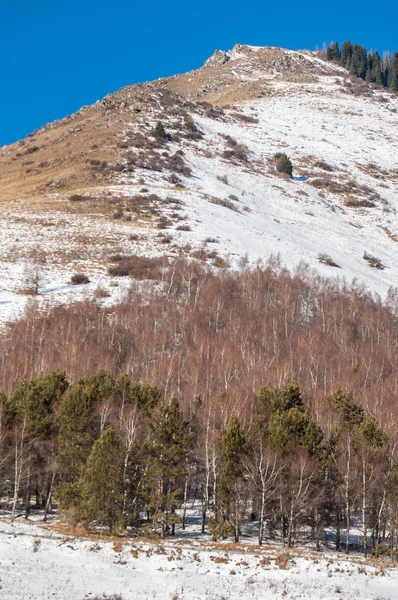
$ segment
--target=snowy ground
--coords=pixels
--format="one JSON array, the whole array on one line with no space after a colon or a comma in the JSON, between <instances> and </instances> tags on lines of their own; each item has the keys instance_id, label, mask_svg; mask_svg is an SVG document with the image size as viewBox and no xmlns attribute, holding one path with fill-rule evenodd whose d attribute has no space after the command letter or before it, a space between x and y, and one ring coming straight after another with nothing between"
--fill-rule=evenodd
<instances>
[{"instance_id":1,"label":"snowy ground","mask_svg":"<svg viewBox=\"0 0 398 600\"><path fill-rule=\"evenodd\" d=\"M113 221L99 215L68 214L68 200L61 193L53 194L51 212L33 214L17 201L2 208L0 219L0 324L19 316L30 300L19 293L23 285L23 272L29 250L39 249L47 255L41 292L37 300L44 306L56 302L68 303L86 297L93 297L98 286L106 288L109 294L108 303L117 302L128 286L128 280L108 277L109 255L113 253L176 256L182 247L187 255L200 248L226 256L234 267L244 255L253 264L278 253L283 264L292 270L303 262L320 275L354 281L385 298L390 286L398 287L398 96L385 91L374 91L371 96L346 93L346 76L336 67L336 76L321 76L305 83L269 79L264 81L265 97L226 109L221 121L192 113L195 123L205 136L197 143L185 139L167 144L170 154L182 148L185 162L193 169L191 178L182 178L184 188L168 183L169 173L140 169L118 176L114 183L102 191L118 197L130 197L140 193L144 180L149 193L156 193L163 201L171 197L179 201L179 217L164 231L172 237L169 246L161 244L155 218L153 223ZM222 158L222 152L227 149L225 135L231 136L248 148L248 164ZM286 152L293 161L295 177L288 181L276 173L272 158L276 152ZM68 283L74 272L85 272L91 280L90 286L72 287ZM241 81L260 77L252 63L241 66ZM163 116L149 107L142 119L153 125ZM383 269L372 268L363 257L365 252L380 259ZM374 205L368 208L347 206L347 202L371 198ZM312 186L312 181L329 179L340 190ZM327 254L340 268L320 264L318 254ZM170 219L177 207L165 204L159 208ZM140 130L144 125L135 121L126 125L126 130ZM235 117L237 113L255 118L259 122L245 122ZM173 134L173 119L164 118L164 126ZM316 164L321 160L332 170L326 171ZM138 242L132 241L132 232L141 235ZM310 60L325 65L317 58L306 56ZM218 203L227 200L232 209ZM188 226L186 231L177 228L182 224Z\"/></svg>"},{"instance_id":2,"label":"snowy ground","mask_svg":"<svg viewBox=\"0 0 398 600\"><path fill-rule=\"evenodd\" d=\"M192 540L187 537L176 542L150 543L139 540L127 540L123 543L100 539L78 538L59 534L52 526L41 527L37 523L17 520L13 527L4 516L0 521L0 597L4 600L43 600L55 598L59 600L85 600L104 594L120 594L124 600L147 599L171 600L274 599L306 600L355 599L359 597L363 600L396 600L398 596L398 571L388 563L365 561L358 557L353 557L348 560L341 554L319 554L309 551L290 551L286 566L283 561L284 551L277 548L260 548L242 543L237 550L230 544L213 544L200 538Z\"/></svg>"}]
</instances>

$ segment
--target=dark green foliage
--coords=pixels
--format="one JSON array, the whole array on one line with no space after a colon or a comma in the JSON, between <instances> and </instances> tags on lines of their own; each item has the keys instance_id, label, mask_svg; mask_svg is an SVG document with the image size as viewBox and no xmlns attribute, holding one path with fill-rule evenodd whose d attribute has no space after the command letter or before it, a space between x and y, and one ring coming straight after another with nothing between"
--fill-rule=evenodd
<instances>
[{"instance_id":1,"label":"dark green foliage","mask_svg":"<svg viewBox=\"0 0 398 600\"><path fill-rule=\"evenodd\" d=\"M236 483L242 476L242 459L246 449L246 438L239 421L237 417L233 415L227 428L222 431L221 455L222 461L222 468L220 477L219 494L222 503L228 507L236 498Z\"/></svg>"},{"instance_id":2,"label":"dark green foliage","mask_svg":"<svg viewBox=\"0 0 398 600\"><path fill-rule=\"evenodd\" d=\"M80 499L78 512L80 521L87 526L92 522L109 527L112 532L119 527L124 527L123 503L124 499L123 465L126 449L118 438L113 428L108 428L94 444L78 484Z\"/></svg>"},{"instance_id":3,"label":"dark green foliage","mask_svg":"<svg viewBox=\"0 0 398 600\"><path fill-rule=\"evenodd\" d=\"M388 87L394 91L398 91L398 53L396 52L392 55L391 62L388 74Z\"/></svg>"},{"instance_id":4,"label":"dark green foliage","mask_svg":"<svg viewBox=\"0 0 398 600\"><path fill-rule=\"evenodd\" d=\"M184 418L179 406L178 400L173 397L169 405L157 407L151 416L149 426L151 434L150 439L143 447L143 451L147 464L146 476L147 502L147 508L152 512L154 525L160 522L162 538L164 537L169 525L175 523L176 519L175 511L181 504L182 488L181 481L184 476L186 465L186 459L191 436L188 430L188 422Z\"/></svg>"},{"instance_id":5,"label":"dark green foliage","mask_svg":"<svg viewBox=\"0 0 398 600\"><path fill-rule=\"evenodd\" d=\"M68 386L64 372L55 372L50 375L38 378L30 382L23 381L9 399L5 405L7 423L10 428L16 423L24 421L26 425L25 431L28 438L32 440L37 440L49 438L53 422L53 412L55 407L66 390Z\"/></svg>"},{"instance_id":6,"label":"dark green foliage","mask_svg":"<svg viewBox=\"0 0 398 600\"><path fill-rule=\"evenodd\" d=\"M378 84L389 88L394 91L398 91L398 53L394 52L391 57L388 53L383 61L378 52L367 52L366 48L358 44L352 45L350 41L345 41L342 46L340 53L337 42L332 42L327 50L326 55L327 59L331 61L337 61L353 75L369 82Z\"/></svg>"},{"instance_id":7,"label":"dark green foliage","mask_svg":"<svg viewBox=\"0 0 398 600\"><path fill-rule=\"evenodd\" d=\"M237 417L233 415L227 428L222 430L221 453L222 465L217 496L217 503L223 514L218 516L213 523L213 537L224 530L226 526L222 525L221 521L230 523L230 528L234 533L235 542L239 541L240 506L241 488L243 480L243 458L247 451L247 447L246 436Z\"/></svg>"},{"instance_id":8,"label":"dark green foliage","mask_svg":"<svg viewBox=\"0 0 398 600\"><path fill-rule=\"evenodd\" d=\"M58 416L59 432L59 446L57 459L60 473L64 483L75 483L79 477L98 431L98 426L94 414L94 409L104 400L111 397L115 391L113 378L106 371L101 371L86 379L80 380L77 385L72 387L62 400Z\"/></svg>"},{"instance_id":9,"label":"dark green foliage","mask_svg":"<svg viewBox=\"0 0 398 600\"><path fill-rule=\"evenodd\" d=\"M355 403L351 394L345 394L339 388L335 393L328 398L331 406L339 411L343 424L350 427L351 426L361 424L364 418L364 410Z\"/></svg>"},{"instance_id":10,"label":"dark green foliage","mask_svg":"<svg viewBox=\"0 0 398 600\"><path fill-rule=\"evenodd\" d=\"M241 411L247 420L232 415L224 428L228 398L225 394L210 407L202 395L189 402L190 422L186 421L175 397L167 404L161 403L158 388L133 382L125 373L115 377L103 370L70 386L63 372L56 372L29 382L22 381L10 398L0 393L0 407L6 423L0 431L1 450L9 453L1 464L3 483L4 496L13 494L12 516L24 505L26 516L30 509L32 494L36 493L38 505L47 506L54 494L59 501L63 519L72 524L82 523L85 527L105 527L111 532L142 531L151 526L164 538L180 519L178 511L193 499L203 498L203 531L208 517L208 527L215 540L231 536L239 542L241 521L250 513L259 523L259 544L268 531L278 530L289 546L296 544L298 527L312 525L315 545L320 550L323 526L333 526L337 532L336 548L340 548L340 528L349 535L351 514L362 519L364 538L386 541L381 529L397 531L391 516L398 508L398 464L393 452L393 438L384 431L376 418L359 405L352 395L339 389L328 397L330 414L322 415L325 429L321 428L301 393L298 383L292 382L280 387L261 389L248 412Z\"/></svg>"},{"instance_id":11,"label":"dark green foliage","mask_svg":"<svg viewBox=\"0 0 398 600\"><path fill-rule=\"evenodd\" d=\"M155 136L161 139L165 140L169 137L168 136L163 125L160 121L158 121L155 128Z\"/></svg>"},{"instance_id":12,"label":"dark green foliage","mask_svg":"<svg viewBox=\"0 0 398 600\"><path fill-rule=\"evenodd\" d=\"M277 153L274 155L275 165L278 172L287 174L290 178L291 176L292 178L293 168L292 164L288 156L284 153Z\"/></svg>"},{"instance_id":13,"label":"dark green foliage","mask_svg":"<svg viewBox=\"0 0 398 600\"><path fill-rule=\"evenodd\" d=\"M327 49L327 56L328 60L332 61L333 60L338 60L340 57L340 52L338 42L332 42Z\"/></svg>"},{"instance_id":14,"label":"dark green foliage","mask_svg":"<svg viewBox=\"0 0 398 600\"><path fill-rule=\"evenodd\" d=\"M150 411L158 405L161 397L161 392L157 387L146 384L141 385L130 380L127 374L120 374L116 379L114 383L114 388L113 392L115 397L122 406L126 404L132 406L136 405L139 408L147 412Z\"/></svg>"},{"instance_id":15,"label":"dark green foliage","mask_svg":"<svg viewBox=\"0 0 398 600\"><path fill-rule=\"evenodd\" d=\"M260 391L258 397L258 416L270 447L279 452L282 456L286 456L291 452L295 445L302 447L312 456L322 456L322 449L323 437L322 430L314 422L309 411L304 405L298 384L294 382L283 387L272 390L265 388Z\"/></svg>"},{"instance_id":16,"label":"dark green foliage","mask_svg":"<svg viewBox=\"0 0 398 600\"><path fill-rule=\"evenodd\" d=\"M342 46L341 51L341 57L340 55L342 65L347 69L349 69L350 61L351 63L352 51L352 45L350 41L345 41Z\"/></svg>"},{"instance_id":17,"label":"dark green foliage","mask_svg":"<svg viewBox=\"0 0 398 600\"><path fill-rule=\"evenodd\" d=\"M351 60L349 66L349 72L353 75L365 79L366 75L367 59L367 54L366 49L357 44L355 44L352 49Z\"/></svg>"}]
</instances>

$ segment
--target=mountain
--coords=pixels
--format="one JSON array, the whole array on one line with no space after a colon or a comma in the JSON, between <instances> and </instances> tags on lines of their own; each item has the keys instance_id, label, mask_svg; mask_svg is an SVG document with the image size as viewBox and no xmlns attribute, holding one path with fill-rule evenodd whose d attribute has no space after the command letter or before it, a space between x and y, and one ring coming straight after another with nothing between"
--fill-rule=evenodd
<instances>
[{"instance_id":1,"label":"mountain","mask_svg":"<svg viewBox=\"0 0 398 600\"><path fill-rule=\"evenodd\" d=\"M51 123L16 143L0 149L0 323L16 316L28 303L34 279L43 305L97 295L113 303L129 285L130 278L119 275L152 268L156 261L140 261L133 257L188 256L209 262L217 268L276 257L289 268L312 269L327 277L343 277L385 297L390 287L398 286L398 225L396 216L398 180L398 94L377 85L362 81L316 52L238 45L228 52L216 51L199 70L152 82L129 86L64 119ZM274 156L285 152L293 163L293 178L277 172ZM91 284L78 286L69 284L74 274L86 274Z\"/></svg>"}]
</instances>

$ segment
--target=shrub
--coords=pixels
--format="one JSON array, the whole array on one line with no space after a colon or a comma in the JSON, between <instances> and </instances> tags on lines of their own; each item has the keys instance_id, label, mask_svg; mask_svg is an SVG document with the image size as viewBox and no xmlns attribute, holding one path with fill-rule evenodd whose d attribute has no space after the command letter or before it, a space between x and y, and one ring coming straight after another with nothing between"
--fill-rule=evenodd
<instances>
[{"instance_id":1,"label":"shrub","mask_svg":"<svg viewBox=\"0 0 398 600\"><path fill-rule=\"evenodd\" d=\"M229 150L225 150L222 155L223 158L228 159L235 159L241 162L248 162L247 151L245 147L241 145L236 145L233 149Z\"/></svg>"},{"instance_id":2,"label":"shrub","mask_svg":"<svg viewBox=\"0 0 398 600\"><path fill-rule=\"evenodd\" d=\"M381 270L385 269L380 259L376 257L369 254L365 251L363 255L363 259L367 261L370 266L377 269Z\"/></svg>"},{"instance_id":3,"label":"shrub","mask_svg":"<svg viewBox=\"0 0 398 600\"><path fill-rule=\"evenodd\" d=\"M258 118L257 118L247 115L241 113L233 112L234 113L230 113L232 117L243 122L256 124L259 122Z\"/></svg>"},{"instance_id":4,"label":"shrub","mask_svg":"<svg viewBox=\"0 0 398 600\"><path fill-rule=\"evenodd\" d=\"M111 294L110 293L105 287L99 286L97 286L99 287L95 290L94 295L96 298L106 298L110 297Z\"/></svg>"},{"instance_id":5,"label":"shrub","mask_svg":"<svg viewBox=\"0 0 398 600\"><path fill-rule=\"evenodd\" d=\"M74 285L79 285L86 284L90 283L88 276L82 273L75 273L71 278L71 284Z\"/></svg>"},{"instance_id":6,"label":"shrub","mask_svg":"<svg viewBox=\"0 0 398 600\"><path fill-rule=\"evenodd\" d=\"M77 202L90 200L93 199L89 196L85 196L80 194L74 194L69 197L69 199L70 201Z\"/></svg>"},{"instance_id":7,"label":"shrub","mask_svg":"<svg viewBox=\"0 0 398 600\"><path fill-rule=\"evenodd\" d=\"M180 181L176 173L172 172L169 177L168 180L169 183L174 184L178 184Z\"/></svg>"},{"instance_id":8,"label":"shrub","mask_svg":"<svg viewBox=\"0 0 398 600\"><path fill-rule=\"evenodd\" d=\"M275 560L275 564L282 570L286 570L288 566L289 561L291 557L287 552L282 551L278 553Z\"/></svg>"},{"instance_id":9,"label":"shrub","mask_svg":"<svg viewBox=\"0 0 398 600\"><path fill-rule=\"evenodd\" d=\"M328 266L333 267L340 268L340 266L328 255L324 253L320 254L317 256L319 262Z\"/></svg>"},{"instance_id":10,"label":"shrub","mask_svg":"<svg viewBox=\"0 0 398 600\"><path fill-rule=\"evenodd\" d=\"M160 278L161 273L160 269L163 263L163 258L151 258L135 255L125 256L116 255L112 257L113 261L118 263L108 269L109 275L122 277L129 276L135 279L156 279ZM118 257L118 261L114 260Z\"/></svg>"},{"instance_id":11,"label":"shrub","mask_svg":"<svg viewBox=\"0 0 398 600\"><path fill-rule=\"evenodd\" d=\"M239 212L239 210L229 199L213 198L209 200L211 203L225 207L236 212Z\"/></svg>"},{"instance_id":12,"label":"shrub","mask_svg":"<svg viewBox=\"0 0 398 600\"><path fill-rule=\"evenodd\" d=\"M226 141L227 146L231 147L232 148L237 146L238 144L236 139L229 135L226 135L224 136Z\"/></svg>"},{"instance_id":13,"label":"shrub","mask_svg":"<svg viewBox=\"0 0 398 600\"><path fill-rule=\"evenodd\" d=\"M220 519L211 518L209 518L208 527L210 532L212 536L212 540L216 542L221 539L225 539L233 533L233 529L232 525L228 522Z\"/></svg>"},{"instance_id":14,"label":"shrub","mask_svg":"<svg viewBox=\"0 0 398 600\"><path fill-rule=\"evenodd\" d=\"M279 173L284 173L292 177L293 170L293 166L291 161L288 156L284 153L276 153L274 156L275 164L276 168Z\"/></svg>"},{"instance_id":15,"label":"shrub","mask_svg":"<svg viewBox=\"0 0 398 600\"><path fill-rule=\"evenodd\" d=\"M157 228L160 229L165 229L171 225L172 223L165 215L161 216L157 225Z\"/></svg>"},{"instance_id":16,"label":"shrub","mask_svg":"<svg viewBox=\"0 0 398 600\"><path fill-rule=\"evenodd\" d=\"M333 169L329 164L322 160L319 160L315 162L315 167L319 168L326 171L331 172L333 171Z\"/></svg>"},{"instance_id":17,"label":"shrub","mask_svg":"<svg viewBox=\"0 0 398 600\"><path fill-rule=\"evenodd\" d=\"M159 242L163 244L170 244L172 241L172 236L170 235L166 235L162 233L161 232L158 236Z\"/></svg>"},{"instance_id":18,"label":"shrub","mask_svg":"<svg viewBox=\"0 0 398 600\"><path fill-rule=\"evenodd\" d=\"M159 120L155 128L155 135L157 138L164 139L164 140L168 138L168 136L163 125Z\"/></svg>"},{"instance_id":19,"label":"shrub","mask_svg":"<svg viewBox=\"0 0 398 600\"><path fill-rule=\"evenodd\" d=\"M376 207L373 201L366 199L360 199L349 197L345 199L344 204L347 207L357 208L361 207L370 208Z\"/></svg>"},{"instance_id":20,"label":"shrub","mask_svg":"<svg viewBox=\"0 0 398 600\"><path fill-rule=\"evenodd\" d=\"M181 231L191 231L191 227L187 224L183 224L176 227L176 230Z\"/></svg>"}]
</instances>

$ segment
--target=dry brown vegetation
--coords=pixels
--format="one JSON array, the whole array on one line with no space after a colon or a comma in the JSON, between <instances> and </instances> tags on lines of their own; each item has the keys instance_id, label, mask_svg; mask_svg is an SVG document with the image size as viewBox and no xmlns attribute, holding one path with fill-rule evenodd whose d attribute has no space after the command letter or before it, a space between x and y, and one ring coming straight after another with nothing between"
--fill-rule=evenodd
<instances>
[{"instance_id":1,"label":"dry brown vegetation","mask_svg":"<svg viewBox=\"0 0 398 600\"><path fill-rule=\"evenodd\" d=\"M379 413L383 421L389 421L398 388L394 374L398 367L398 359L396 302L390 293L391 308L375 300L360 287L352 288L319 278L311 278L304 272L293 276L276 265L235 274L227 272L212 274L203 266L178 261L162 274L162 293L133 288L127 301L116 307L108 319L108 309L87 302L68 307L56 307L44 316L33 305L21 321L10 326L0 337L0 387L10 393L18 380L63 368L72 382L103 368L114 372L125 371L135 379L156 383L169 395L175 393L188 401L200 394L206 402L222 393L227 394L229 410L245 411L253 393L266 384L274 386L297 378L320 420L327 421L329 412L323 401L324 394L339 385L352 392L369 410ZM114 258L116 267L125 262L130 274L139 278L143 272L146 279L161 265L148 259L118 256Z\"/></svg>"}]
</instances>

